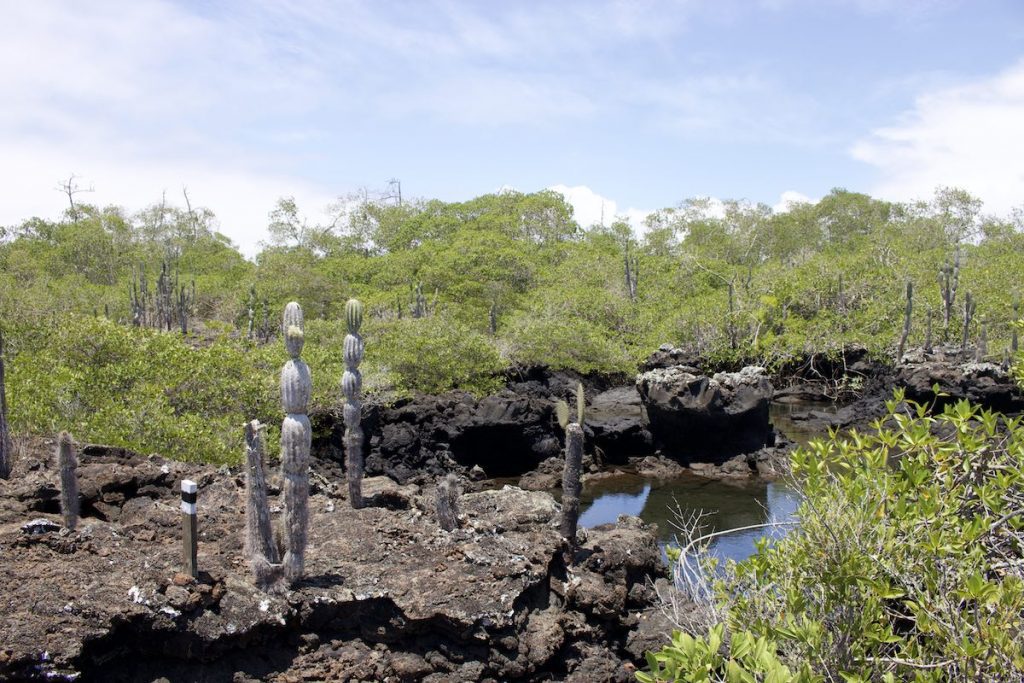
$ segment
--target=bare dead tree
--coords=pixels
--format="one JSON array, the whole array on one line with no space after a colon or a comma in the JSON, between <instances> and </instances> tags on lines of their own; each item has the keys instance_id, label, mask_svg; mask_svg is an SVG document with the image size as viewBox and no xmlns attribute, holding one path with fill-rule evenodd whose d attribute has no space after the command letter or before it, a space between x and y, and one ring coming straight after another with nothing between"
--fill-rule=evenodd
<instances>
[{"instance_id":1,"label":"bare dead tree","mask_svg":"<svg viewBox=\"0 0 1024 683\"><path fill-rule=\"evenodd\" d=\"M61 192L67 196L69 203L70 213L73 219L77 220L79 213L78 207L75 202L75 195L83 193L87 193L96 191L92 185L85 189L76 182L76 176L73 172L67 180L60 182L55 189Z\"/></svg>"}]
</instances>

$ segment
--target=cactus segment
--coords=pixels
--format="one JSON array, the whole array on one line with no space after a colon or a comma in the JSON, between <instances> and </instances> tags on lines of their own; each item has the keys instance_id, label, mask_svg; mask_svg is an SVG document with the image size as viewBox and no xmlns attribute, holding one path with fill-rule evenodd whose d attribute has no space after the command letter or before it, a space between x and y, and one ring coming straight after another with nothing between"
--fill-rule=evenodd
<instances>
[{"instance_id":1,"label":"cactus segment","mask_svg":"<svg viewBox=\"0 0 1024 683\"><path fill-rule=\"evenodd\" d=\"M577 424L582 426L584 422L585 404L585 395L583 386L580 381L577 385L576 393L577 409Z\"/></svg>"},{"instance_id":2,"label":"cactus segment","mask_svg":"<svg viewBox=\"0 0 1024 683\"><path fill-rule=\"evenodd\" d=\"M562 428L564 430L569 423L569 408L567 403L562 400L557 400L555 406L556 416L559 424Z\"/></svg>"},{"instance_id":3,"label":"cactus segment","mask_svg":"<svg viewBox=\"0 0 1024 683\"><path fill-rule=\"evenodd\" d=\"M286 305L283 316L282 331L286 333L293 326L304 330L304 316L301 306L296 302L292 301Z\"/></svg>"},{"instance_id":4,"label":"cactus segment","mask_svg":"<svg viewBox=\"0 0 1024 683\"><path fill-rule=\"evenodd\" d=\"M345 338L343 344L343 359L346 365L353 367L358 366L361 362L364 352L364 344L362 338L349 333Z\"/></svg>"},{"instance_id":5,"label":"cactus segment","mask_svg":"<svg viewBox=\"0 0 1024 683\"><path fill-rule=\"evenodd\" d=\"M296 359L300 356L304 346L304 331L299 327L294 325L287 328L285 334L285 339L286 351L291 358Z\"/></svg>"},{"instance_id":6,"label":"cactus segment","mask_svg":"<svg viewBox=\"0 0 1024 683\"><path fill-rule=\"evenodd\" d=\"M286 362L281 371L280 388L282 404L282 408L285 413L306 413L312 388L310 372L306 363L300 358L295 358Z\"/></svg>"},{"instance_id":7,"label":"cactus segment","mask_svg":"<svg viewBox=\"0 0 1024 683\"><path fill-rule=\"evenodd\" d=\"M362 323L363 315L363 306L361 302L355 299L349 299L346 303L345 311L348 334L354 335L358 335Z\"/></svg>"}]
</instances>

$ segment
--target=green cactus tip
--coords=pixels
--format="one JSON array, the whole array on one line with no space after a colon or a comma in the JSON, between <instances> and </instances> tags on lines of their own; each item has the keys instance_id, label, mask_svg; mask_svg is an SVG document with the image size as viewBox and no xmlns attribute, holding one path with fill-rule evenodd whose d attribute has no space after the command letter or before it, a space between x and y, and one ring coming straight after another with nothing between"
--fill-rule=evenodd
<instances>
[{"instance_id":1,"label":"green cactus tip","mask_svg":"<svg viewBox=\"0 0 1024 683\"><path fill-rule=\"evenodd\" d=\"M557 419L560 425L564 430L567 426L569 422L569 408L567 403L562 400L557 400L555 406L555 410Z\"/></svg>"},{"instance_id":2,"label":"green cactus tip","mask_svg":"<svg viewBox=\"0 0 1024 683\"><path fill-rule=\"evenodd\" d=\"M576 392L577 410L577 423L582 426L584 422L585 400L585 395L582 383L580 382L577 386Z\"/></svg>"},{"instance_id":3,"label":"green cactus tip","mask_svg":"<svg viewBox=\"0 0 1024 683\"><path fill-rule=\"evenodd\" d=\"M348 300L346 304L346 319L348 332L352 334L358 334L362 322L363 312L363 306L361 302L354 298Z\"/></svg>"}]
</instances>

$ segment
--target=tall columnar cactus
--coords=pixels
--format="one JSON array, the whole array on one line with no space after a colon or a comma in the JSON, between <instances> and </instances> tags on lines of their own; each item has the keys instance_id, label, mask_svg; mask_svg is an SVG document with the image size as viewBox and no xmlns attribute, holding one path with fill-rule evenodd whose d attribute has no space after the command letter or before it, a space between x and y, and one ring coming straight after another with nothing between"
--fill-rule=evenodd
<instances>
[{"instance_id":1,"label":"tall columnar cactus","mask_svg":"<svg viewBox=\"0 0 1024 683\"><path fill-rule=\"evenodd\" d=\"M342 387L345 398L343 417L346 428L344 440L346 459L346 471L348 482L350 504L357 509L363 506L361 487L364 466L362 449L364 436L361 425L361 401L360 394L362 378L358 367L363 357L364 345L360 332L363 313L362 303L355 299L350 299L346 304L346 320L348 332L344 340L343 356L346 368L342 377Z\"/></svg>"},{"instance_id":2,"label":"tall columnar cactus","mask_svg":"<svg viewBox=\"0 0 1024 683\"><path fill-rule=\"evenodd\" d=\"M556 403L556 414L560 424L566 432L565 460L562 489L562 517L560 527L561 534L568 542L571 548L575 547L581 488L581 476L584 436L583 427L585 398L582 384L578 383L576 392L577 408L577 422L569 423L569 407L563 400Z\"/></svg>"},{"instance_id":3,"label":"tall columnar cactus","mask_svg":"<svg viewBox=\"0 0 1024 683\"><path fill-rule=\"evenodd\" d=\"M453 474L449 474L441 480L437 487L435 504L438 523L444 531L451 531L459 526L459 507L458 503L461 493L457 477Z\"/></svg>"},{"instance_id":4,"label":"tall columnar cactus","mask_svg":"<svg viewBox=\"0 0 1024 683\"><path fill-rule=\"evenodd\" d=\"M285 526L284 530L285 552L283 561L285 577L292 584L303 574L304 555L307 538L309 481L309 458L311 443L311 426L306 413L312 386L308 367L300 357L304 342L302 309L297 302L291 302L286 307L284 314L284 333L286 350L291 358L281 370L281 400L285 415L281 430L281 456L284 485Z\"/></svg>"},{"instance_id":5,"label":"tall columnar cactus","mask_svg":"<svg viewBox=\"0 0 1024 683\"><path fill-rule=\"evenodd\" d=\"M1013 324L1011 328L1011 344L1010 349L1013 355L1018 352L1018 333L1016 323L1021 320L1020 311L1020 296L1015 294L1012 304L1013 314ZM2 364L0 364L0 378L2 378ZM0 399L2 399L2 393L0 393ZM2 387L0 387L0 392L2 392Z\"/></svg>"},{"instance_id":6,"label":"tall columnar cactus","mask_svg":"<svg viewBox=\"0 0 1024 683\"><path fill-rule=\"evenodd\" d=\"M57 457L60 474L60 482L61 488L60 503L62 516L65 527L70 530L74 530L77 524L79 513L79 498L78 493L77 470L78 463L74 445L71 437L66 431L60 433L57 440Z\"/></svg>"},{"instance_id":7,"label":"tall columnar cactus","mask_svg":"<svg viewBox=\"0 0 1024 683\"><path fill-rule=\"evenodd\" d=\"M973 298L971 292L966 292L964 302L964 318L961 348L961 358L965 358L967 346L969 339L970 326L976 310L976 303Z\"/></svg>"},{"instance_id":8,"label":"tall columnar cactus","mask_svg":"<svg viewBox=\"0 0 1024 683\"><path fill-rule=\"evenodd\" d=\"M245 552L256 584L262 588L273 584L280 578L281 572L278 549L273 539L267 496L267 487L264 468L264 455L265 451L264 428L256 419L245 425L246 455L246 521Z\"/></svg>"},{"instance_id":9,"label":"tall columnar cactus","mask_svg":"<svg viewBox=\"0 0 1024 683\"><path fill-rule=\"evenodd\" d=\"M908 280L906 284L906 300L903 330L899 342L896 358L897 363L902 362L905 346L909 336L910 331L913 306L913 282Z\"/></svg>"},{"instance_id":10,"label":"tall columnar cactus","mask_svg":"<svg viewBox=\"0 0 1024 683\"><path fill-rule=\"evenodd\" d=\"M629 248L630 240L627 238L624 243L624 263L625 277L628 293L631 301L635 301L637 296L637 291L639 272L639 258L634 254L630 254Z\"/></svg>"},{"instance_id":11,"label":"tall columnar cactus","mask_svg":"<svg viewBox=\"0 0 1024 683\"><path fill-rule=\"evenodd\" d=\"M4 350L2 332L0 332L0 480L9 478L12 467L12 445L8 428L5 386Z\"/></svg>"},{"instance_id":12,"label":"tall columnar cactus","mask_svg":"<svg viewBox=\"0 0 1024 683\"><path fill-rule=\"evenodd\" d=\"M944 341L948 341L949 326L951 321L953 307L955 303L959 280L959 275L961 263L961 253L959 243L956 247L953 261L940 269L939 274L940 290L943 302Z\"/></svg>"}]
</instances>

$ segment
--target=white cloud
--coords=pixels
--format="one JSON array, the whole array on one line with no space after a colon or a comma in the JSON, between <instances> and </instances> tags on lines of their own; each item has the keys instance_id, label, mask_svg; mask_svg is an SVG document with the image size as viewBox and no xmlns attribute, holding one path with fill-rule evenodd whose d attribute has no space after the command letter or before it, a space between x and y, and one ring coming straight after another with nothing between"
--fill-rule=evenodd
<instances>
[{"instance_id":1,"label":"white cloud","mask_svg":"<svg viewBox=\"0 0 1024 683\"><path fill-rule=\"evenodd\" d=\"M987 211L1006 213L1024 200L1024 119L1024 60L993 77L919 95L912 110L906 111L894 125L877 129L850 149L853 157L878 168L881 178L871 191L874 195L897 200L908 200L930 196L937 186L962 187L983 200Z\"/></svg>"},{"instance_id":2,"label":"white cloud","mask_svg":"<svg viewBox=\"0 0 1024 683\"><path fill-rule=\"evenodd\" d=\"M781 194L778 202L771 207L775 213L784 213L790 211L794 205L804 203L816 204L818 200L813 199L806 195L797 191L791 190L787 190Z\"/></svg>"},{"instance_id":3,"label":"white cloud","mask_svg":"<svg viewBox=\"0 0 1024 683\"><path fill-rule=\"evenodd\" d=\"M300 208L314 222L325 220L323 212L334 197L322 189L289 177L248 171L239 167L208 167L198 160L148 162L135 159L112 159L50 146L16 144L5 149L5 161L12 161L12 167L0 167L0 182L4 188L5 201L0 202L0 225L14 225L31 216L56 218L67 205L67 198L56 189L59 182L73 172L79 185L84 188L92 187L95 191L78 195L75 200L102 206L116 204L134 212L159 201L166 190L168 203L183 206L182 188L187 187L193 206L205 206L215 213L222 232L233 240L248 257L259 252L258 242L265 239L268 214L280 196L294 196Z\"/></svg>"},{"instance_id":4,"label":"white cloud","mask_svg":"<svg viewBox=\"0 0 1024 683\"><path fill-rule=\"evenodd\" d=\"M644 220L652 211L631 207L620 210L616 201L603 196L584 185L570 186L558 184L547 188L563 195L568 203L573 206L575 219L581 227L588 228L595 225L609 225L619 218L625 219L639 235L644 232Z\"/></svg>"}]
</instances>

